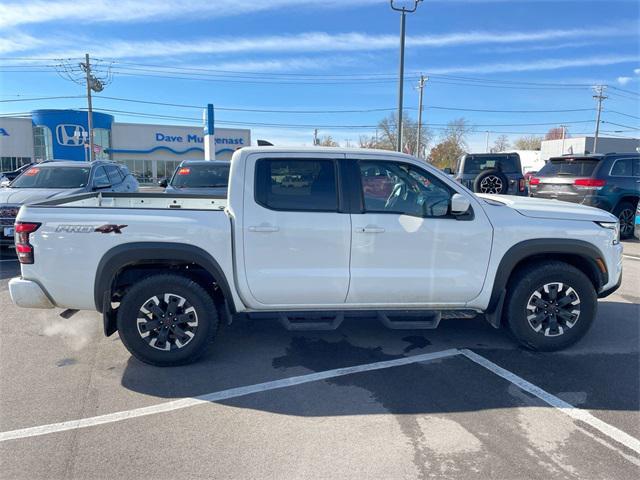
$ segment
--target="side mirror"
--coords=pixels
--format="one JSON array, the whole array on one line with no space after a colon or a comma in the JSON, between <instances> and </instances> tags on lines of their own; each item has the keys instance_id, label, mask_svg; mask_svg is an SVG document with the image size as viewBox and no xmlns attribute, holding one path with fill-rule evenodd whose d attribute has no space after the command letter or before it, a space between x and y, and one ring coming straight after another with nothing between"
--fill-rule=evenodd
<instances>
[{"instance_id":1,"label":"side mirror","mask_svg":"<svg viewBox=\"0 0 640 480\"><path fill-rule=\"evenodd\" d=\"M458 216L464 215L468 213L471 207L470 202L468 198L456 192L451 198L451 214Z\"/></svg>"},{"instance_id":2,"label":"side mirror","mask_svg":"<svg viewBox=\"0 0 640 480\"><path fill-rule=\"evenodd\" d=\"M451 168L449 167L447 167L443 169L443 172L448 175L453 175L453 172Z\"/></svg>"},{"instance_id":3,"label":"side mirror","mask_svg":"<svg viewBox=\"0 0 640 480\"><path fill-rule=\"evenodd\" d=\"M166 188L168 186L168 182L167 179L162 179L158 181L158 185L161 187Z\"/></svg>"}]
</instances>

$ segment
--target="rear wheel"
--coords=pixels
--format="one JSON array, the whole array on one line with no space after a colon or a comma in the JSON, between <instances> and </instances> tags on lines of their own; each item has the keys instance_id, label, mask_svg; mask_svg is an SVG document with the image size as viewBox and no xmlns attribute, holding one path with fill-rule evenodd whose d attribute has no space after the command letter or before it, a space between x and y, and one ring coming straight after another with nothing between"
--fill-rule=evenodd
<instances>
[{"instance_id":1,"label":"rear wheel","mask_svg":"<svg viewBox=\"0 0 640 480\"><path fill-rule=\"evenodd\" d=\"M512 333L521 344L533 350L544 351L553 351L565 348L573 344L583 337L589 329L595 317L597 309L597 296L594 286L585 274L571 265L561 262L547 262L540 264L527 266L518 271L510 282L511 287L507 294L505 309L508 325Z\"/></svg>"},{"instance_id":2,"label":"rear wheel","mask_svg":"<svg viewBox=\"0 0 640 480\"><path fill-rule=\"evenodd\" d=\"M211 297L200 285L186 277L162 274L149 277L139 282L126 292L120 304L117 319L119 334L123 343L132 355L143 362L158 366L167 366L187 364L196 361L206 350L207 345L216 333L218 325L218 317L216 307Z\"/></svg>"},{"instance_id":3,"label":"rear wheel","mask_svg":"<svg viewBox=\"0 0 640 480\"><path fill-rule=\"evenodd\" d=\"M613 214L618 217L620 224L620 237L625 239L633 237L634 231L634 226L636 206L632 202L623 201L614 209Z\"/></svg>"},{"instance_id":4,"label":"rear wheel","mask_svg":"<svg viewBox=\"0 0 640 480\"><path fill-rule=\"evenodd\" d=\"M492 194L507 194L509 185L507 177L498 169L488 169L477 176L474 182L474 191L479 193Z\"/></svg>"}]
</instances>

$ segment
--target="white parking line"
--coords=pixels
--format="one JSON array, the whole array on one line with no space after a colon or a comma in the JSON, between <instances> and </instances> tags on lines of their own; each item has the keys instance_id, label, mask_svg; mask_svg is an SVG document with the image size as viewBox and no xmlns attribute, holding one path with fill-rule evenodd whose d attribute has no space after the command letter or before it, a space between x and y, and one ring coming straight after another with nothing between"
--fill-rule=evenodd
<instances>
[{"instance_id":1,"label":"white parking line","mask_svg":"<svg viewBox=\"0 0 640 480\"><path fill-rule=\"evenodd\" d=\"M37 436L117 422L134 418L182 409L194 406L297 385L364 372L378 370L462 355L468 359L515 385L576 420L582 421L616 442L640 454L640 441L619 429L595 417L585 410L579 409L481 356L467 349L450 349L442 351L361 365L319 372L215 392L192 398L188 398L162 403L157 405L70 421L8 431L0 432L0 442Z\"/></svg>"},{"instance_id":2,"label":"white parking line","mask_svg":"<svg viewBox=\"0 0 640 480\"><path fill-rule=\"evenodd\" d=\"M601 420L592 415L587 411L576 407L555 396L525 380L517 375L501 367L487 359L469 350L464 349L459 352L469 359L517 386L521 389L537 397L549 405L563 412L576 420L584 422L613 440L640 454L640 440Z\"/></svg>"},{"instance_id":3,"label":"white parking line","mask_svg":"<svg viewBox=\"0 0 640 480\"><path fill-rule=\"evenodd\" d=\"M640 256L631 255L627 254L623 254L623 258L627 258L635 260L639 260L640 262Z\"/></svg>"},{"instance_id":4,"label":"white parking line","mask_svg":"<svg viewBox=\"0 0 640 480\"><path fill-rule=\"evenodd\" d=\"M95 426L150 415L182 409L206 403L224 400L261 392L303 384L362 372L378 370L455 356L461 353L456 349L449 349L443 351L401 358L393 360L342 368L293 377L215 392L192 398L181 399L156 405L76 420L9 431L0 432L0 442Z\"/></svg>"}]
</instances>

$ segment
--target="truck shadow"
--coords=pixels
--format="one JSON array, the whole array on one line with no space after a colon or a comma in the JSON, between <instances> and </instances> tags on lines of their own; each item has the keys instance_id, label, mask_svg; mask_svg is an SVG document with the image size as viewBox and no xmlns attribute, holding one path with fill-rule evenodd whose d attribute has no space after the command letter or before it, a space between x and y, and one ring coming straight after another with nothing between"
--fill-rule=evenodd
<instances>
[{"instance_id":1,"label":"truck shadow","mask_svg":"<svg viewBox=\"0 0 640 480\"><path fill-rule=\"evenodd\" d=\"M196 364L183 367L157 368L129 359L121 383L130 390L163 398L192 397L222 390L343 367L366 364L451 348L468 348L581 409L637 411L640 407L640 366L638 349L640 305L614 302L601 302L597 322L584 339L571 349L557 353L534 353L515 346L504 330L495 330L480 318L473 320L445 320L437 330L405 331L388 330L374 321L346 321L339 330L332 332L288 332L272 321L239 321L224 331L207 356ZM388 412L395 414L460 412L512 407L522 402L522 393L511 384L460 355L441 360L337 377L324 381L249 395L219 402L231 406L302 416L358 415Z\"/></svg>"}]
</instances>

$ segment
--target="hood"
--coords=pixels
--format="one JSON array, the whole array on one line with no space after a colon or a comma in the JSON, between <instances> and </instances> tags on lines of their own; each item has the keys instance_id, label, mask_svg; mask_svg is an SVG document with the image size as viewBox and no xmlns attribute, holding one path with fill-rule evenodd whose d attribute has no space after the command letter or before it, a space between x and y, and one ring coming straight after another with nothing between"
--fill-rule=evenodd
<instances>
[{"instance_id":1,"label":"hood","mask_svg":"<svg viewBox=\"0 0 640 480\"><path fill-rule=\"evenodd\" d=\"M78 189L57 189L35 188L2 188L0 191L0 204L14 204L19 205L35 203L48 200L59 197L77 194L86 191L82 188Z\"/></svg>"},{"instance_id":2,"label":"hood","mask_svg":"<svg viewBox=\"0 0 640 480\"><path fill-rule=\"evenodd\" d=\"M165 188L165 193L174 195L187 194L191 195L216 196L227 196L227 187L196 188L176 188L169 186Z\"/></svg>"},{"instance_id":3,"label":"hood","mask_svg":"<svg viewBox=\"0 0 640 480\"><path fill-rule=\"evenodd\" d=\"M603 210L583 205L568 202L532 197L507 196L501 195L477 194L478 197L501 203L517 211L521 214L528 217L565 220L578 220L604 222L614 222L618 219L613 215Z\"/></svg>"}]
</instances>

